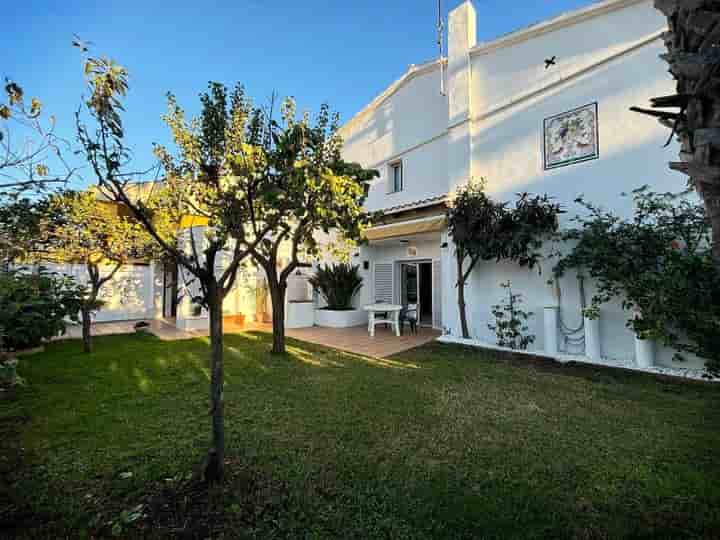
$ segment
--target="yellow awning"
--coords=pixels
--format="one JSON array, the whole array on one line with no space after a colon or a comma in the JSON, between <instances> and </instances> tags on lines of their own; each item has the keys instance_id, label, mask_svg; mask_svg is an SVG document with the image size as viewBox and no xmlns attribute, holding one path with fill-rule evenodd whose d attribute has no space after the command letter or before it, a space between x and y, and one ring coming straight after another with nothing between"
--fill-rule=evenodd
<instances>
[{"instance_id":1,"label":"yellow awning","mask_svg":"<svg viewBox=\"0 0 720 540\"><path fill-rule=\"evenodd\" d=\"M443 231L446 225L446 220L444 216L438 216L438 217L411 222L400 223L389 225L374 227L365 231L364 235L367 240L372 241L401 237L417 234Z\"/></svg>"},{"instance_id":2,"label":"yellow awning","mask_svg":"<svg viewBox=\"0 0 720 540\"><path fill-rule=\"evenodd\" d=\"M179 228L183 229L184 228L197 227L206 226L209 222L208 218L203 216L191 215L185 215L181 217Z\"/></svg>"}]
</instances>

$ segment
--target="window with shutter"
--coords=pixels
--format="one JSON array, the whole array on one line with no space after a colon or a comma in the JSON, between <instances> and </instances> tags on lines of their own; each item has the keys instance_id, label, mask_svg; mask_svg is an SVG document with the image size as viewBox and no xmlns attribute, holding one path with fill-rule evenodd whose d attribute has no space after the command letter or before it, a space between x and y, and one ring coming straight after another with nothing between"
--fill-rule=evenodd
<instances>
[{"instance_id":1,"label":"window with shutter","mask_svg":"<svg viewBox=\"0 0 720 540\"><path fill-rule=\"evenodd\" d=\"M374 301L380 301L389 303L393 302L393 263L376 263L374 266Z\"/></svg>"}]
</instances>

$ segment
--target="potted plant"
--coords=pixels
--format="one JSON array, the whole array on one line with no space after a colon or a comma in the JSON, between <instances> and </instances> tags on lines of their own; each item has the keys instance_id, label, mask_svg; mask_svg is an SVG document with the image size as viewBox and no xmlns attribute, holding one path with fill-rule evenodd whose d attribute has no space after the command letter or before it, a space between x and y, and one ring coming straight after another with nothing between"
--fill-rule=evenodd
<instances>
[{"instance_id":1,"label":"potted plant","mask_svg":"<svg viewBox=\"0 0 720 540\"><path fill-rule=\"evenodd\" d=\"M323 298L327 305L323 308L317 309L315 321L318 326L323 326L340 328L361 325L367 323L366 314L363 310L353 308L353 301L362 286L363 279L358 272L358 267L345 263L321 266L317 269L315 275L310 278L309 282L315 290Z\"/></svg>"}]
</instances>

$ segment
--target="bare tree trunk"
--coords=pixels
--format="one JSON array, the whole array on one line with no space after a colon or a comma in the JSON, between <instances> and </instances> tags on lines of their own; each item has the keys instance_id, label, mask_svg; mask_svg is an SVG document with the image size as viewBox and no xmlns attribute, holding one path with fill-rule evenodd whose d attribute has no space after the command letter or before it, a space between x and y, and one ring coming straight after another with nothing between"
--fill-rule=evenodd
<instances>
[{"instance_id":1,"label":"bare tree trunk","mask_svg":"<svg viewBox=\"0 0 720 540\"><path fill-rule=\"evenodd\" d=\"M82 322L82 332L83 348L83 352L88 353L92 352L91 325L91 311L86 307L81 308Z\"/></svg>"},{"instance_id":2,"label":"bare tree trunk","mask_svg":"<svg viewBox=\"0 0 720 540\"><path fill-rule=\"evenodd\" d=\"M460 255L456 255L458 279L457 277L458 299L458 305L461 325L462 337L466 339L470 339L470 335L468 327L466 312L465 293L465 280L463 270L463 257Z\"/></svg>"},{"instance_id":3,"label":"bare tree trunk","mask_svg":"<svg viewBox=\"0 0 720 540\"><path fill-rule=\"evenodd\" d=\"M223 347L222 297L217 283L212 283L208 288L208 304L210 319L210 338L211 344L210 367L211 376L210 387L210 412L212 420L212 442L205 467L205 479L212 484L222 480L224 475L224 463L225 443L223 388L224 380Z\"/></svg>"},{"instance_id":4,"label":"bare tree trunk","mask_svg":"<svg viewBox=\"0 0 720 540\"><path fill-rule=\"evenodd\" d=\"M278 282L277 278L272 277L268 279L272 305L273 340L272 353L276 353L281 354L286 352L285 343L285 296L286 284Z\"/></svg>"}]
</instances>

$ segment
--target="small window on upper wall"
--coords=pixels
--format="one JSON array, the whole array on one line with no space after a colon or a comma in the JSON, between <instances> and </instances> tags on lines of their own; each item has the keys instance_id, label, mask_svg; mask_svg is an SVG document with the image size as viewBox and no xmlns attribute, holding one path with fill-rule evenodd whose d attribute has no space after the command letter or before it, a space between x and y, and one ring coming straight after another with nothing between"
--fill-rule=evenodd
<instances>
[{"instance_id":1,"label":"small window on upper wall","mask_svg":"<svg viewBox=\"0 0 720 540\"><path fill-rule=\"evenodd\" d=\"M390 164L389 167L388 190L389 193L394 193L399 192L403 190L403 168L402 161L398 161Z\"/></svg>"}]
</instances>

